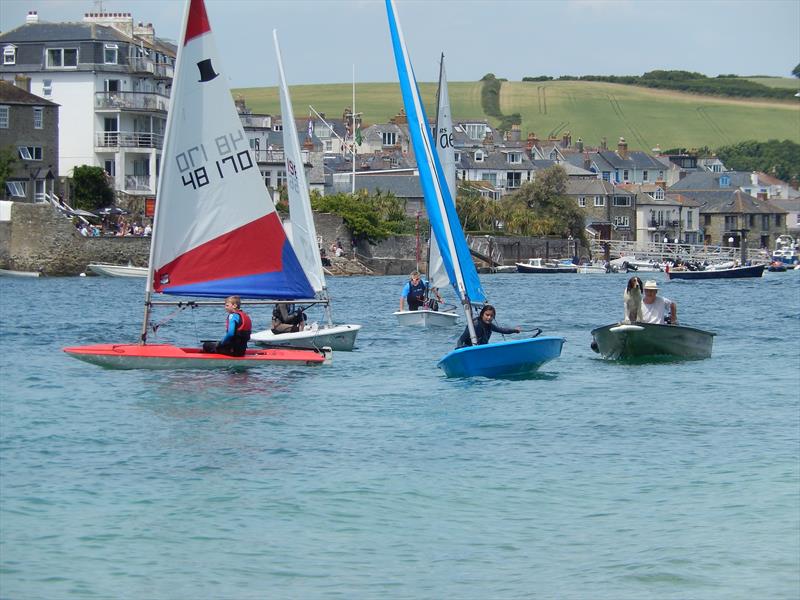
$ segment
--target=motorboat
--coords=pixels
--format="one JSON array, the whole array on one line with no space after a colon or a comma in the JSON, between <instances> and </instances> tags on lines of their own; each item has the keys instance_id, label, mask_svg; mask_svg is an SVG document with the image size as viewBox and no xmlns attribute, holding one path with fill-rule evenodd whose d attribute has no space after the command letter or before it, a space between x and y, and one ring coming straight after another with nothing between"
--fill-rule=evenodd
<instances>
[{"instance_id":1,"label":"motorboat","mask_svg":"<svg viewBox=\"0 0 800 600\"><path fill-rule=\"evenodd\" d=\"M635 272L639 273L652 272L660 272L664 271L664 266L659 262L652 260L637 259L635 256L623 256L610 261L611 266L619 272Z\"/></svg>"},{"instance_id":2,"label":"motorboat","mask_svg":"<svg viewBox=\"0 0 800 600\"><path fill-rule=\"evenodd\" d=\"M790 235L784 234L777 237L775 248L772 253L771 262L780 262L789 265L796 265L800 264L800 249L796 240Z\"/></svg>"},{"instance_id":3,"label":"motorboat","mask_svg":"<svg viewBox=\"0 0 800 600\"><path fill-rule=\"evenodd\" d=\"M591 262L578 265L577 269L577 273L582 274L604 274L616 272L609 263Z\"/></svg>"},{"instance_id":4,"label":"motorboat","mask_svg":"<svg viewBox=\"0 0 800 600\"><path fill-rule=\"evenodd\" d=\"M762 264L745 266L714 268L706 268L703 270L683 270L667 269L666 273L668 279L702 280L713 279L746 278L753 278L762 277L766 265Z\"/></svg>"},{"instance_id":5,"label":"motorboat","mask_svg":"<svg viewBox=\"0 0 800 600\"><path fill-rule=\"evenodd\" d=\"M33 278L40 277L41 273L37 271L22 271L14 270L0 269L0 276L5 277L14 277Z\"/></svg>"},{"instance_id":6,"label":"motorboat","mask_svg":"<svg viewBox=\"0 0 800 600\"><path fill-rule=\"evenodd\" d=\"M102 263L90 263L87 268L97 275L113 277L132 277L143 278L147 277L148 271L148 267L137 267L130 264L126 265L122 265Z\"/></svg>"},{"instance_id":7,"label":"motorboat","mask_svg":"<svg viewBox=\"0 0 800 600\"><path fill-rule=\"evenodd\" d=\"M562 273L577 273L578 269L577 265L570 263L544 259L540 258L530 258L525 262L519 263L515 263L518 272L523 273L530 273L534 274L549 273L555 274Z\"/></svg>"},{"instance_id":8,"label":"motorboat","mask_svg":"<svg viewBox=\"0 0 800 600\"><path fill-rule=\"evenodd\" d=\"M628 359L651 358L663 356L687 359L701 359L710 357L712 352L713 339L716 334L691 327L643 323L615 323L591 330L593 340L591 348L606 359Z\"/></svg>"}]
</instances>

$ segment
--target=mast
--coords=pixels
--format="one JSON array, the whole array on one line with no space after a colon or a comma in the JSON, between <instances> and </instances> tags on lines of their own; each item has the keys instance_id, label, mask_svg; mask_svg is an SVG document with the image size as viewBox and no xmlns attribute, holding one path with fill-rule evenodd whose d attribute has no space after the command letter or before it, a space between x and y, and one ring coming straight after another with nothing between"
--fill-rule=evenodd
<instances>
[{"instance_id":1,"label":"mast","mask_svg":"<svg viewBox=\"0 0 800 600\"><path fill-rule=\"evenodd\" d=\"M352 68L352 112L351 114L352 126L351 130L352 134L352 171L351 194L355 195L355 158L356 150L355 146L356 130L356 118L355 95L355 66L353 63Z\"/></svg>"}]
</instances>

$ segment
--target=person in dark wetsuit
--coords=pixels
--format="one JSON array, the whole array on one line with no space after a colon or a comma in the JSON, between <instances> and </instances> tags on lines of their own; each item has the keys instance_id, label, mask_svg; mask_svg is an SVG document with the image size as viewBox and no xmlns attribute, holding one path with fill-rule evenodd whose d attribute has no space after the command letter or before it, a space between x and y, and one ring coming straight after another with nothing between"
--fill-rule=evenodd
<instances>
[{"instance_id":1,"label":"person in dark wetsuit","mask_svg":"<svg viewBox=\"0 0 800 600\"><path fill-rule=\"evenodd\" d=\"M305 324L305 315L302 310L294 308L294 305L289 303L277 303L273 311L271 329L274 334L278 334L302 331Z\"/></svg>"},{"instance_id":2,"label":"person in dark wetsuit","mask_svg":"<svg viewBox=\"0 0 800 600\"><path fill-rule=\"evenodd\" d=\"M402 291L400 299L400 311L404 311L404 301L408 301L408 310L415 311L419 309L425 301L425 295L428 283L422 279L418 271L413 271L410 275L410 279L405 285Z\"/></svg>"},{"instance_id":3,"label":"person in dark wetsuit","mask_svg":"<svg viewBox=\"0 0 800 600\"><path fill-rule=\"evenodd\" d=\"M492 331L504 334L521 333L521 327L509 328L500 327L494 323L496 312L494 306L486 304L481 310L478 317L473 320L478 345L488 344ZM459 339L456 347L460 348L472 345L469 329L467 326Z\"/></svg>"},{"instance_id":4,"label":"person in dark wetsuit","mask_svg":"<svg viewBox=\"0 0 800 600\"><path fill-rule=\"evenodd\" d=\"M252 328L251 319L241 308L241 301L239 296L229 296L225 302L225 308L228 314L226 321L226 335L218 342L205 342L203 350L209 352L239 357L245 355Z\"/></svg>"}]
</instances>

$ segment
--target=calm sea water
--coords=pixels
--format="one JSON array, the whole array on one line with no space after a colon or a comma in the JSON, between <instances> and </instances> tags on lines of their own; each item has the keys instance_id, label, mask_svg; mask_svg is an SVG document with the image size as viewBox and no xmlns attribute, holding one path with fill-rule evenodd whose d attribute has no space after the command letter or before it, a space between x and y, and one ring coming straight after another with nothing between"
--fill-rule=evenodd
<instances>
[{"instance_id":1,"label":"calm sea water","mask_svg":"<svg viewBox=\"0 0 800 600\"><path fill-rule=\"evenodd\" d=\"M590 329L621 318L624 275L491 275L483 278L502 325L536 326L567 339L561 358L545 366L539 377L523 381L449 380L434 366L462 330L402 330L393 321L403 277L341 278L330 281L337 321L363 323L357 352L336 354L330 367L265 369L248 373L109 371L71 359L59 350L65 345L136 340L141 322L142 280L79 278L0 281L2 324L0 332L0 597L16 599L103 598L389 598L729 599L798 598L800 584L800 271L768 274L761 280L663 283L661 294L678 302L681 323L718 332L711 360L630 365L602 361L589 349ZM214 306L182 314L161 329L161 340L192 343L222 334L224 311Z\"/></svg>"}]
</instances>

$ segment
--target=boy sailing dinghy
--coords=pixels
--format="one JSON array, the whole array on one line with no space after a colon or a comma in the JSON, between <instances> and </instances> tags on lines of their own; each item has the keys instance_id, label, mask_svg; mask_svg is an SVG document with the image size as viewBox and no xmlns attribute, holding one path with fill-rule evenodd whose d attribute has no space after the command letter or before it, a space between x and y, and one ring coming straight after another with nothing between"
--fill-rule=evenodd
<instances>
[{"instance_id":1,"label":"boy sailing dinghy","mask_svg":"<svg viewBox=\"0 0 800 600\"><path fill-rule=\"evenodd\" d=\"M72 357L106 367L127 369L228 368L248 368L272 364L318 365L326 361L329 351L277 349L248 350L245 356L237 357L163 344L146 344L153 305L176 305L182 308L221 303L217 301L152 301L153 292L187 297L222 298L235 294L259 304L306 297L313 304L312 288L296 256L261 179L224 76L219 73L220 65L203 0L188 0L168 117L145 294L145 311L139 344L108 344L63 348Z\"/></svg>"},{"instance_id":2,"label":"boy sailing dinghy","mask_svg":"<svg viewBox=\"0 0 800 600\"><path fill-rule=\"evenodd\" d=\"M564 339L559 337L542 337L478 345L471 312L471 302L485 302L486 298L468 248L449 189L446 184L439 158L433 150L433 142L401 29L397 19L393 0L386 0L386 5L394 53L404 104L417 162L427 210L449 279L463 306L473 346L457 349L444 356L438 363L448 377L467 377L471 376L504 377L524 376L534 371L546 362L560 356Z\"/></svg>"},{"instance_id":3,"label":"boy sailing dinghy","mask_svg":"<svg viewBox=\"0 0 800 600\"><path fill-rule=\"evenodd\" d=\"M455 198L456 191L455 178L455 154L452 142L452 124L444 63L444 54L441 58L437 106L437 118L435 139L437 151L445 176L445 180L450 192L451 198ZM459 315L451 310L445 310L441 304L438 310L432 310L425 305L415 311L407 310L394 312L401 326L451 326L455 324ZM449 284L449 280L436 239L431 230L428 248L428 263L429 287L426 291L426 295L430 301L431 289L444 290Z\"/></svg>"},{"instance_id":4,"label":"boy sailing dinghy","mask_svg":"<svg viewBox=\"0 0 800 600\"><path fill-rule=\"evenodd\" d=\"M272 30L277 59L280 82L280 96L287 183L291 229L291 242L319 304L324 305L324 315L327 323L308 325L301 331L275 334L269 329L255 333L251 337L251 341L261 346L273 346L309 348L329 347L333 350L352 350L361 325L351 324L333 325L331 307L320 255L308 188L297 132L276 31Z\"/></svg>"}]
</instances>

